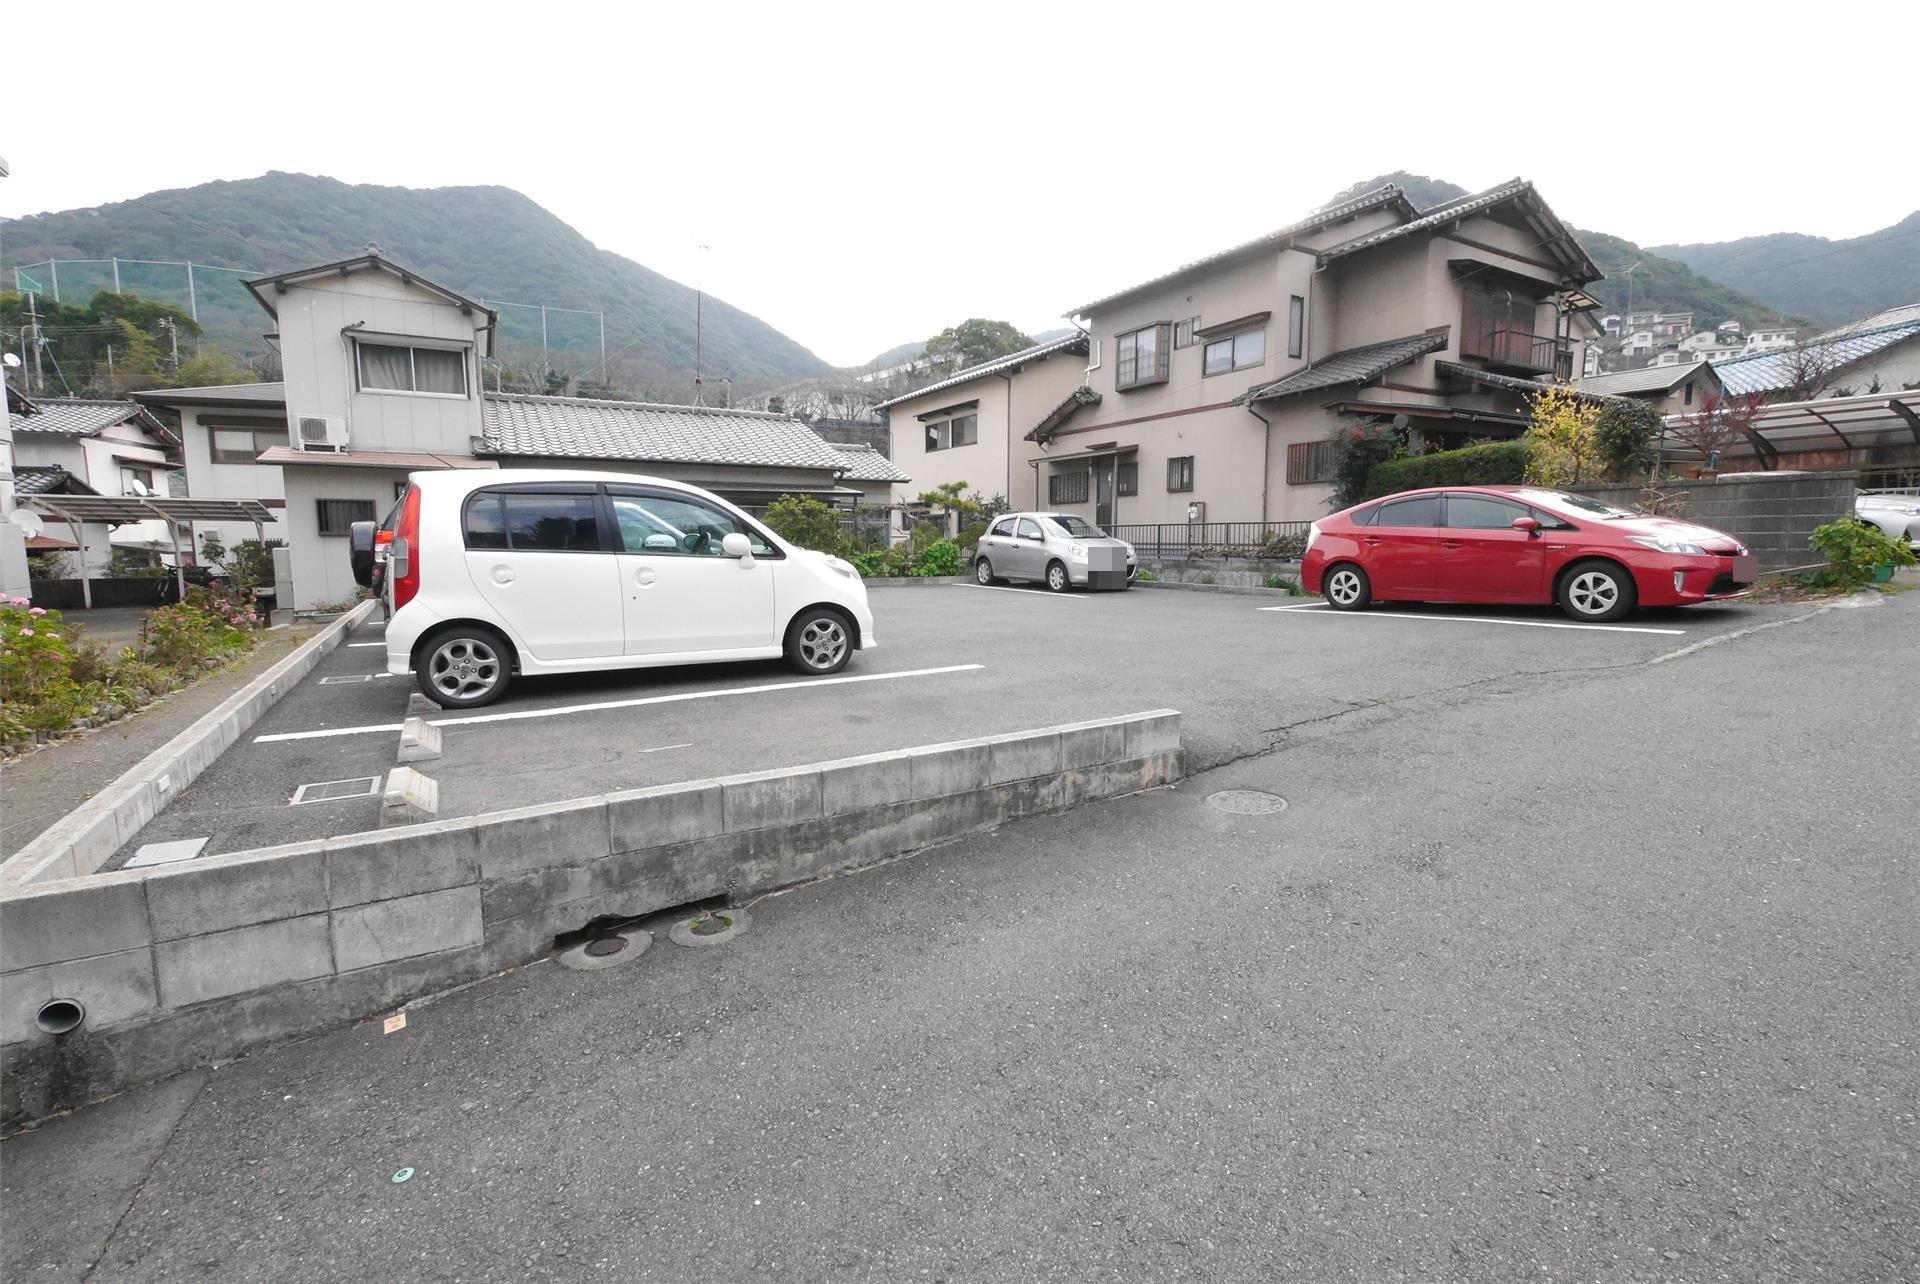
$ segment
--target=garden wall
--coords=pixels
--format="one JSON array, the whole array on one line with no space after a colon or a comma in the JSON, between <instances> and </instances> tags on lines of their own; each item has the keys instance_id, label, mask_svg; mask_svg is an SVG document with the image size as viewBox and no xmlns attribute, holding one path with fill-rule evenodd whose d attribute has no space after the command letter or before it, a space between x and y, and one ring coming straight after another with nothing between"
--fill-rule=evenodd
<instances>
[{"instance_id":1,"label":"garden wall","mask_svg":"<svg viewBox=\"0 0 1920 1284\"><path fill-rule=\"evenodd\" d=\"M614 793L545 806L6 889L0 897L0 1126L12 1126L172 1072L378 1013L414 998L545 956L558 936L607 917L631 918L719 897L742 898L862 866L1012 819L1170 783L1182 774L1178 712L1158 711L767 772ZM85 1007L85 1022L68 1034L47 1033L39 1020L56 999Z\"/></svg>"},{"instance_id":2,"label":"garden wall","mask_svg":"<svg viewBox=\"0 0 1920 1284\"><path fill-rule=\"evenodd\" d=\"M92 608L151 607L178 603L179 595L176 577L170 572L166 577L146 577L94 578L86 582L76 578L30 580L29 595L32 605L49 610L73 611L85 609L90 591ZM82 616L75 623L85 623Z\"/></svg>"},{"instance_id":3,"label":"garden wall","mask_svg":"<svg viewBox=\"0 0 1920 1284\"><path fill-rule=\"evenodd\" d=\"M1810 549L1809 540L1815 528L1852 513L1860 474L1847 472L1751 474L1666 483L1659 487L1661 515L1678 517L1728 532L1752 549L1763 572L1823 563L1825 559ZM1574 487L1578 492L1629 508L1645 508L1651 493L1638 486Z\"/></svg>"}]
</instances>

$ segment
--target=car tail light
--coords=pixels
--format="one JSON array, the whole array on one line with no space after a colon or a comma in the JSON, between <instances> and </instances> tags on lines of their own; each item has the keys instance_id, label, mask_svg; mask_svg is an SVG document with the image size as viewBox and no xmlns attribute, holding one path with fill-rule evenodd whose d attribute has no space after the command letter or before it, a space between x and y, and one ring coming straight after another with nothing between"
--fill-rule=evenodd
<instances>
[{"instance_id":1,"label":"car tail light","mask_svg":"<svg viewBox=\"0 0 1920 1284\"><path fill-rule=\"evenodd\" d=\"M1305 546L1305 551L1310 551L1321 534L1321 528L1317 521L1310 524L1308 529Z\"/></svg>"},{"instance_id":2,"label":"car tail light","mask_svg":"<svg viewBox=\"0 0 1920 1284\"><path fill-rule=\"evenodd\" d=\"M420 584L419 518L421 498L418 487L410 485L402 500L389 555L389 577L392 588L394 610L404 607L418 594Z\"/></svg>"}]
</instances>

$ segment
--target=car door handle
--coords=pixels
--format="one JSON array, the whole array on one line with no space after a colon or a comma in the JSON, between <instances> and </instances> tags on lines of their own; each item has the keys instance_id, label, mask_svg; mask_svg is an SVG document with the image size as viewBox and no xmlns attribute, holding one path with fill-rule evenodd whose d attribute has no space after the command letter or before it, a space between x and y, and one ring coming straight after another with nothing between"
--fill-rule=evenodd
<instances>
[{"instance_id":1,"label":"car door handle","mask_svg":"<svg viewBox=\"0 0 1920 1284\"><path fill-rule=\"evenodd\" d=\"M1444 549L1457 549L1463 546L1461 541L1442 540L1440 546Z\"/></svg>"},{"instance_id":2,"label":"car door handle","mask_svg":"<svg viewBox=\"0 0 1920 1284\"><path fill-rule=\"evenodd\" d=\"M514 581L516 572L511 568L503 565L499 565L492 568L491 577L496 584L505 585Z\"/></svg>"}]
</instances>

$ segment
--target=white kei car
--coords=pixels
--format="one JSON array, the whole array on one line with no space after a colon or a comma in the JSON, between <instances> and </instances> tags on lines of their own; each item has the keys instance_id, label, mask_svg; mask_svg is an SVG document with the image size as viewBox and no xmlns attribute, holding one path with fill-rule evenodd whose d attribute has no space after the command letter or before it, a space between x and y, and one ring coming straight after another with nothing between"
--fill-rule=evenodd
<instances>
[{"instance_id":1,"label":"white kei car","mask_svg":"<svg viewBox=\"0 0 1920 1284\"><path fill-rule=\"evenodd\" d=\"M801 673L824 676L844 668L854 651L877 646L866 588L856 569L842 559L789 544L720 497L677 481L617 473L547 470L415 472L390 519L393 535L382 589L392 613L385 632L389 673L416 674L421 691L445 708L471 708L498 700L515 676L785 657Z\"/></svg>"}]
</instances>

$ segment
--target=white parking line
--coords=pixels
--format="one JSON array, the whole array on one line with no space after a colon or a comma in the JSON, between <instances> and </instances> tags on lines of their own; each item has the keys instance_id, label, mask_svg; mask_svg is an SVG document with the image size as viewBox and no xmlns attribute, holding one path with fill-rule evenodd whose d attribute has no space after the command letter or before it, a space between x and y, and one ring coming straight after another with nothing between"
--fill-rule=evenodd
<instances>
[{"instance_id":1,"label":"white parking line","mask_svg":"<svg viewBox=\"0 0 1920 1284\"><path fill-rule=\"evenodd\" d=\"M1077 597L1070 593L1055 593L1050 590L1042 589L1016 588L1012 586L969 584L955 584L950 587L966 589L982 589L990 591L1006 591L1037 594L1051 598L1066 600L1085 600L1084 596Z\"/></svg>"},{"instance_id":2,"label":"white parking line","mask_svg":"<svg viewBox=\"0 0 1920 1284\"><path fill-rule=\"evenodd\" d=\"M1328 610L1313 613L1330 618L1357 619L1379 619L1454 622L1476 622L1508 626L1680 636L1685 635L1686 630L1647 627L1506 619L1494 617L1473 617L1446 615L1406 614L1375 611L1339 612ZM1296 612L1308 609L1304 606L1255 608L1267 612Z\"/></svg>"},{"instance_id":3,"label":"white parking line","mask_svg":"<svg viewBox=\"0 0 1920 1284\"><path fill-rule=\"evenodd\" d=\"M352 648L375 647L385 647L384 641L376 641L374 642L354 642L346 644Z\"/></svg>"},{"instance_id":4,"label":"white parking line","mask_svg":"<svg viewBox=\"0 0 1920 1284\"><path fill-rule=\"evenodd\" d=\"M611 710L739 695L748 695L829 686L983 670L982 664L966 664L917 670L810 679L751 687L741 687L500 713L433 719L433 725L456 728L469 725L546 718L578 713ZM254 737L255 744L398 732L403 724L393 723L271 734Z\"/></svg>"}]
</instances>

